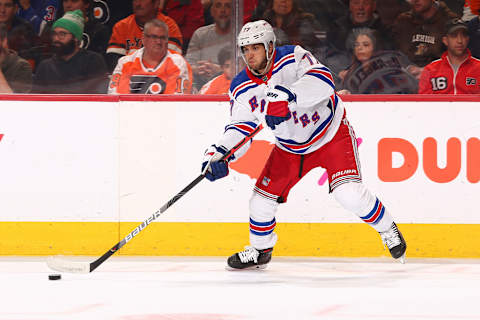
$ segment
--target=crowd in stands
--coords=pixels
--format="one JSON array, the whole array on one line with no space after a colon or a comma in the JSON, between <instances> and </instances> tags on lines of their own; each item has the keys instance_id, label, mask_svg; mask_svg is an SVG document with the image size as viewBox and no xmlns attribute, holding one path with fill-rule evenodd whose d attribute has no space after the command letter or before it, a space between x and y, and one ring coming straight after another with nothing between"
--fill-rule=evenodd
<instances>
[{"instance_id":1,"label":"crowd in stands","mask_svg":"<svg viewBox=\"0 0 480 320\"><path fill-rule=\"evenodd\" d=\"M226 94L234 74L245 66L236 50L234 26L260 19L268 21L274 28L278 45L301 45L331 70L337 90L342 94L406 94L423 93L480 94L480 0L21 0L0 0L0 93L97 94ZM243 15L242 21L234 20Z\"/></svg>"}]
</instances>

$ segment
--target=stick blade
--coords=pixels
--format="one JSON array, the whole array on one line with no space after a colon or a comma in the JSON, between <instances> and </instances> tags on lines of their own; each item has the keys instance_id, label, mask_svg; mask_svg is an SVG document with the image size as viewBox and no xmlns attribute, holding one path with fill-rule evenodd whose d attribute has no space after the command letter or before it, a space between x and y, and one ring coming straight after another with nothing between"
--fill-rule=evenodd
<instances>
[{"instance_id":1,"label":"stick blade","mask_svg":"<svg viewBox=\"0 0 480 320\"><path fill-rule=\"evenodd\" d=\"M90 273L90 263L86 262L78 261L73 261L66 258L62 256L49 256L46 262L49 268L56 271L67 273Z\"/></svg>"}]
</instances>

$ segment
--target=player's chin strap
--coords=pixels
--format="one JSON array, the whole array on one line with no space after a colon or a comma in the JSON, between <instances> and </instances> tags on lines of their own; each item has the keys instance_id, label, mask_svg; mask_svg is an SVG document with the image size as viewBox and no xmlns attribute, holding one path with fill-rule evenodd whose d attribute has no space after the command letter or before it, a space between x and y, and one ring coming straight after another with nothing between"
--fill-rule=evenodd
<instances>
[{"instance_id":1,"label":"player's chin strap","mask_svg":"<svg viewBox=\"0 0 480 320\"><path fill-rule=\"evenodd\" d=\"M272 65L273 61L272 57L271 59L267 61L267 64L264 72L262 73L260 73L252 69L247 65L248 69L256 76L258 76L260 77L266 74L270 69ZM272 56L273 58L273 53Z\"/></svg>"},{"instance_id":2,"label":"player's chin strap","mask_svg":"<svg viewBox=\"0 0 480 320\"><path fill-rule=\"evenodd\" d=\"M272 55L269 55L267 49L265 49L267 62L265 70L263 73L260 73L252 69L248 66L248 62L247 62L245 57L242 53L242 57L244 60L248 69L256 76L258 76L260 77L264 75L269 71L272 66L274 58L273 60L273 58L275 54L275 46L271 54Z\"/></svg>"}]
</instances>

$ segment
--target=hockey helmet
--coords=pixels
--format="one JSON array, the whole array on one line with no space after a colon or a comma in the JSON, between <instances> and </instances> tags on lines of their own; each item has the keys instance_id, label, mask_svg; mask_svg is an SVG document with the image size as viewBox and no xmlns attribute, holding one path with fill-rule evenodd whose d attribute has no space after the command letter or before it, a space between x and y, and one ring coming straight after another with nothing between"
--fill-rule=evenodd
<instances>
[{"instance_id":1,"label":"hockey helmet","mask_svg":"<svg viewBox=\"0 0 480 320\"><path fill-rule=\"evenodd\" d=\"M267 22L263 20L259 20L252 22L246 23L242 28L237 38L237 44L240 49L241 55L245 61L245 58L241 49L244 46L252 44L263 44L265 48L267 60L270 61L273 56L273 50L270 56L268 50L270 42L275 50L275 46L276 38L272 26Z\"/></svg>"}]
</instances>

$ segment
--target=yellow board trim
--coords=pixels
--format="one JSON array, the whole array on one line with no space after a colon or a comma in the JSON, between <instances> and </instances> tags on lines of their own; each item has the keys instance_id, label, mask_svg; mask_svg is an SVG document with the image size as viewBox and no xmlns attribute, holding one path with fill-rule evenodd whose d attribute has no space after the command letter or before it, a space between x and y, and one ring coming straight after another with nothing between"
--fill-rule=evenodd
<instances>
[{"instance_id":1,"label":"yellow board trim","mask_svg":"<svg viewBox=\"0 0 480 320\"><path fill-rule=\"evenodd\" d=\"M140 223L136 222L117 223L113 222L0 222L0 255L101 255L135 228ZM248 242L248 223L199 223L163 222L151 224L120 250L117 254L123 255L170 256L227 256L242 249ZM278 223L276 229L279 239L273 254L280 256L364 257L388 256L388 252L383 248L379 235L366 224L356 223ZM457 258L480 258L480 237L471 236L480 234L480 224L398 224L407 242L407 257Z\"/></svg>"}]
</instances>

